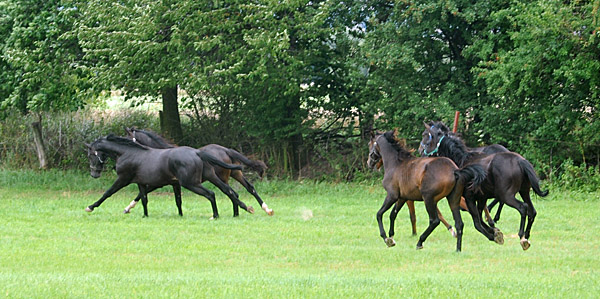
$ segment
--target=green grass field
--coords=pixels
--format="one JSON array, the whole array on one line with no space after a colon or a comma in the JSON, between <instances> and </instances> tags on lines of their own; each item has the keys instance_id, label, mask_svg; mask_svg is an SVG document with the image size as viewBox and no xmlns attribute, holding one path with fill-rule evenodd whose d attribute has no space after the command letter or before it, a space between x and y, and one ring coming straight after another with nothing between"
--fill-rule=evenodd
<instances>
[{"instance_id":1,"label":"green grass field","mask_svg":"<svg viewBox=\"0 0 600 299\"><path fill-rule=\"evenodd\" d=\"M379 183L333 184L306 182L262 181L255 184L259 192L276 214L270 218L259 208L255 200L237 184L233 184L244 202L255 207L258 213L252 215L241 211L241 216L233 219L231 202L222 194L216 193L221 219L210 221L211 211L208 200L187 192L183 196L184 216L179 218L170 189L166 188L149 196L149 218L143 218L141 204L126 216L121 210L136 196L136 187L128 187L111 197L91 214L84 211L85 207L98 199L115 177L109 172L96 181L86 173L50 171L46 172L0 170L0 297L15 298L98 297L121 298L144 297L190 298L219 297L236 298L361 297L368 298L405 297L457 297L592 298L600 295L600 249L598 213L600 209L600 193L584 194L555 190L546 199L534 198L538 216L532 230L532 247L527 251L522 250L517 237L518 212L506 206L499 224L507 241L501 246L488 241L476 231L468 214L462 213L465 224L462 253L455 253L455 239L440 225L425 243L425 249L416 251L417 237L411 236L407 210L401 211L396 225L396 248L387 248L379 236L375 215L385 195ZM422 232L426 227L427 217L422 203L417 203L418 231ZM452 218L444 199L439 204L447 219ZM387 212L384 218L386 229L389 223Z\"/></svg>"}]
</instances>

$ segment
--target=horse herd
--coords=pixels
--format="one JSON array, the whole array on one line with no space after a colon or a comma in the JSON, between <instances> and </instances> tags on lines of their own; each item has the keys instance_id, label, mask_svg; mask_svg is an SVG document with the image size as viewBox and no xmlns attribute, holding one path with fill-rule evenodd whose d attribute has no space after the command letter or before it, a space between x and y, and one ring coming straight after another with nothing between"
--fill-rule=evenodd
<instances>
[{"instance_id":1,"label":"horse herd","mask_svg":"<svg viewBox=\"0 0 600 299\"><path fill-rule=\"evenodd\" d=\"M419 238L416 249L423 249L423 242L442 221L457 239L456 251L461 251L464 224L461 218L461 209L469 211L477 230L490 240L500 244L504 242L503 233L494 225L499 219L501 208L505 204L516 209L521 215L519 230L520 243L524 251L530 247L530 231L536 215L529 193L531 188L540 196L545 196L549 193L540 189L539 180L531 164L519 154L512 152L498 144L480 148L469 148L441 122L426 123L419 149L420 157L414 156L403 140L398 139L394 131L372 134L369 144L368 166L372 169L384 168L383 186L388 193L376 216L381 236L388 247L394 246L394 224L397 214L406 202L409 208L414 236L416 232L414 208L414 201L423 201L429 217L429 225ZM261 207L269 215L273 215L273 211L260 197L251 183L243 176L241 163L252 169L262 177L267 167L262 161L251 160L234 150L213 143L198 149L171 144L155 133L135 128L126 128L127 137L119 137L112 134L98 139L86 146L92 177L99 178L108 158L116 159L115 168L118 178L99 200L87 207L86 211L91 212L113 194L131 183L138 184L139 194L124 210L127 214L141 199L144 211L144 216L148 216L148 193L167 185L172 185L179 214L183 215L181 205L181 187L207 198L211 204L214 219L219 217L214 192L204 187L201 182L209 181L229 197L233 204L233 215L238 217L240 208L254 214L254 209L240 200L238 194L227 184L230 178L237 180L254 196ZM454 227L447 223L437 208L437 201L447 198L454 220ZM485 203L489 198L496 198L490 207L499 202L498 210L493 220ZM383 225L383 214L394 206L389 216L390 227L387 235ZM482 211L486 214L487 224L482 220ZM523 201L515 199L516 192L520 194Z\"/></svg>"}]
</instances>

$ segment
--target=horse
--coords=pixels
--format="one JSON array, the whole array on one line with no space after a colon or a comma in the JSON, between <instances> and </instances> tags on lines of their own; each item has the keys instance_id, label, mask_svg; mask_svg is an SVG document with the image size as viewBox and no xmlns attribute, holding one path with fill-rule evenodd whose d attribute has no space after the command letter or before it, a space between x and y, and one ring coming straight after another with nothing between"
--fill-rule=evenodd
<instances>
[{"instance_id":1,"label":"horse","mask_svg":"<svg viewBox=\"0 0 600 299\"><path fill-rule=\"evenodd\" d=\"M482 168L475 165L460 169L449 158L417 158L405 149L405 144L395 137L395 131L389 131L382 134L373 134L369 143L369 154L367 164L372 170L378 162L382 161L384 170L383 187L387 191L387 195L382 206L377 213L376 216L381 236L388 247L395 246L394 235L394 222L397 213L407 200L424 201L429 217L429 226L419 238L416 249L423 249L423 243L440 222L437 212L437 202L446 196L454 218L457 237L456 251L460 253L462 245L462 237L464 224L461 218L459 205L461 195L465 189L465 185L469 182L468 188L478 188L479 184L486 178ZM382 220L383 215L395 202L399 202L399 209L393 209L390 215L390 222L389 237L386 236Z\"/></svg>"},{"instance_id":2,"label":"horse","mask_svg":"<svg viewBox=\"0 0 600 299\"><path fill-rule=\"evenodd\" d=\"M91 175L94 179L100 177L108 157L116 159L116 170L118 177L111 187L105 192L99 200L87 207L86 211L91 212L113 194L131 183L137 183L144 208L144 213L147 217L147 192L171 184L176 192L176 202L181 216L181 198L177 191L179 185L199 195L206 197L210 202L213 213L212 220L219 217L214 193L201 185L203 177L216 177L212 165L204 162L218 163L214 157L189 147L181 147L170 149L154 149L136 143L129 139L120 137L111 134L105 137L100 137L91 144L87 144L87 155L90 165ZM242 167L238 165L230 165L220 162L220 166L238 170ZM238 203L243 208L250 212L243 203Z\"/></svg>"},{"instance_id":3,"label":"horse","mask_svg":"<svg viewBox=\"0 0 600 299\"><path fill-rule=\"evenodd\" d=\"M206 178L232 199L234 216L238 216L238 206L232 197L235 192L228 184L230 176L240 183L249 193L253 195L263 210L271 217L274 213L262 199L258 194L254 186L246 179L241 170L231 169L214 164L214 169L218 180L214 180L212 177ZM262 177L267 167L264 162L260 161L251 160L235 150L215 144L210 144L198 149L202 152L216 158L222 162L228 164L237 164L242 163L254 170ZM125 129L129 137L135 142L149 147L163 149L176 147L161 136L152 132L131 127ZM137 197L129 206L124 209L126 213L131 210L139 199Z\"/></svg>"},{"instance_id":4,"label":"horse","mask_svg":"<svg viewBox=\"0 0 600 299\"><path fill-rule=\"evenodd\" d=\"M413 200L407 200L406 202L409 212L409 216L411 223L412 233L413 237L417 235L416 222L416 214L414 202ZM456 232L452 225L447 222L441 213L438 208L437 212L439 219L451 234L452 236L456 237ZM380 160L373 168L379 171L383 165L383 162ZM395 213L397 214L399 210L399 203L397 202L394 207ZM462 209L464 204L464 203L462 197L460 205Z\"/></svg>"},{"instance_id":5,"label":"horse","mask_svg":"<svg viewBox=\"0 0 600 299\"><path fill-rule=\"evenodd\" d=\"M464 194L469 212L473 217L475 228L488 238L495 230L481 221L481 212L484 208L487 198L497 198L502 202L518 210L521 216L519 231L520 243L524 251L532 245L529 240L531 228L537 213L532 203L529 192L531 188L540 196L544 197L548 195L548 191L541 191L539 184L539 180L531 163L518 154L511 152L504 152L492 154L487 154L476 152L469 152L463 141L457 137L443 132L444 125L438 122L431 125L424 123L425 126L419 152L428 156L435 155L452 159L460 167L471 165L479 165L485 169L487 176L478 193L467 189ZM521 196L524 202L517 200L514 195L518 192Z\"/></svg>"},{"instance_id":6,"label":"horse","mask_svg":"<svg viewBox=\"0 0 600 299\"><path fill-rule=\"evenodd\" d=\"M498 199L494 198L492 202L484 209L485 215L488 223L492 225L499 221L501 212L504 205ZM498 144L491 144L491 145L472 148L467 147L467 152L478 152L486 154L493 154L503 152L510 152L507 148L502 145ZM443 123L439 122L439 127L441 131L445 134L450 135L455 134L446 126ZM492 218L489 213L494 206L499 203L498 208L494 217ZM461 202L461 207L466 210L464 206L464 199ZM429 125L433 126L435 125L432 121Z\"/></svg>"}]
</instances>

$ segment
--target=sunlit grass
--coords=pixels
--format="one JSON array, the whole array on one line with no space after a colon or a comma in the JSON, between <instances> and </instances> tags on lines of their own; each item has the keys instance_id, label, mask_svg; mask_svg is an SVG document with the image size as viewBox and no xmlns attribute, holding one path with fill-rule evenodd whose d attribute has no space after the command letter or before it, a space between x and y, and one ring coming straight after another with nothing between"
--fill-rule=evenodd
<instances>
[{"instance_id":1,"label":"sunlit grass","mask_svg":"<svg viewBox=\"0 0 600 299\"><path fill-rule=\"evenodd\" d=\"M242 200L258 209L254 215L243 212L233 219L231 201L217 191L220 219L210 221L211 209L207 200L188 192L183 195L183 217L179 217L169 188L150 194L149 217L143 219L140 205L128 216L121 212L136 194L136 187L129 187L111 197L91 214L84 212L85 207L98 199L115 177L109 172L96 181L87 174L72 172L0 171L0 297L22 298L77 297L238 297L242 298L289 297L474 297L596 297L600 290L597 282L600 244L597 212L600 206L597 193L573 195L554 190L548 199L533 198L538 213L531 237L532 247L524 253L516 236L519 216L515 210L505 207L499 226L505 232L506 242L502 247L490 242L475 230L467 213L461 214L466 223L462 254L454 252L455 240L441 226L425 241L425 250L415 251L417 238L411 236L407 210L401 211L396 226L397 247L387 248L379 236L375 216L386 194L378 183L331 184L325 183L268 181L256 182L256 188L276 214L270 217L260 210L255 200L238 185L234 185ZM418 232L425 230L427 219L423 204L417 203ZM439 203L442 212L451 219L447 204L444 200ZM386 230L389 222L386 214L384 218Z\"/></svg>"}]
</instances>

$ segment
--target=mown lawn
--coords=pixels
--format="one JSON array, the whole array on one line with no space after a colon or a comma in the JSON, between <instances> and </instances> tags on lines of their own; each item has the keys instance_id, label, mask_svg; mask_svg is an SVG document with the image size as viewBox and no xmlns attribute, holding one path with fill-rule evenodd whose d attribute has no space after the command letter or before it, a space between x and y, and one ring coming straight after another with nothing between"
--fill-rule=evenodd
<instances>
[{"instance_id":1,"label":"mown lawn","mask_svg":"<svg viewBox=\"0 0 600 299\"><path fill-rule=\"evenodd\" d=\"M538 214L532 232L532 248L522 251L517 237L518 213L511 208L505 207L499 226L505 234L506 242L501 246L488 241L476 231L467 212L462 214L466 224L462 252L455 253L455 240L440 225L425 243L425 250L415 251L417 237L411 236L407 211L401 211L396 226L397 247L387 248L379 236L375 216L385 195L379 183L334 184L309 182L263 181L255 184L259 192L276 214L270 218L259 208L255 200L238 185L233 184L244 202L257 208L256 215L241 212L240 217L232 218L231 202L222 194L217 195L221 219L210 221L211 209L207 200L186 191L183 196L184 217L179 217L169 188L150 194L149 217L143 219L141 204L128 216L121 212L136 194L136 187L126 188L110 198L91 214L84 211L85 207L98 199L114 177L110 172L95 180L85 173L52 171L48 172L0 170L0 297L18 298L93 297L182 297L275 298L320 297L329 298L341 296L377 298L394 297L528 297L545 298L568 297L597 297L600 292L599 274L600 256L599 223L600 193L581 193L553 190L548 198L533 197ZM425 230L427 219L423 203L417 203L418 232ZM452 218L444 199L440 206L447 219ZM389 222L387 213L384 218L386 230Z\"/></svg>"}]
</instances>

